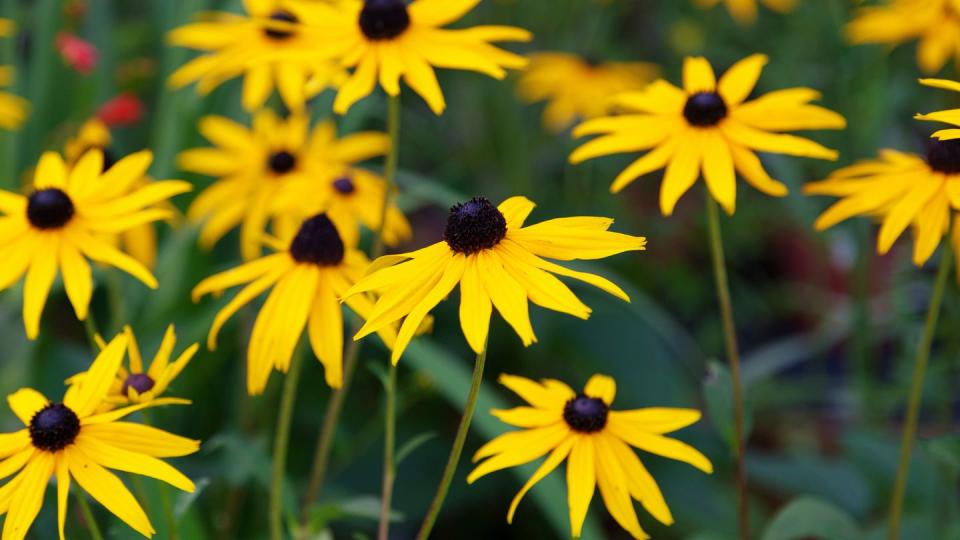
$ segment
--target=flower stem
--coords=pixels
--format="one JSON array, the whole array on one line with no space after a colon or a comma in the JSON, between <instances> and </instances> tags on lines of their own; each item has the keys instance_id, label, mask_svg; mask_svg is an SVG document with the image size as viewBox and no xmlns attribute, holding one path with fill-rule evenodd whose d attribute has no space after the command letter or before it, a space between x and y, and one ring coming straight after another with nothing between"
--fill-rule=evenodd
<instances>
[{"instance_id":1,"label":"flower stem","mask_svg":"<svg viewBox=\"0 0 960 540\"><path fill-rule=\"evenodd\" d=\"M316 447L310 479L302 506L302 530L308 530L309 510L320 493L326 478L334 433L355 371L361 342L350 340L344 357L343 378L343 385L331 394ZM371 258L375 259L383 255L385 249L384 234L388 213L396 191L396 175L399 157L400 102L399 95L388 97L387 130L390 144L385 164L384 173L386 185L380 212L380 218L371 250ZM359 325L350 329L348 336L353 336L359 329Z\"/></svg>"},{"instance_id":2,"label":"flower stem","mask_svg":"<svg viewBox=\"0 0 960 540\"><path fill-rule=\"evenodd\" d=\"M98 330L96 322L92 313L88 313L87 316L83 322L88 342L95 356L99 354L100 350L96 337L98 334Z\"/></svg>"},{"instance_id":3,"label":"flower stem","mask_svg":"<svg viewBox=\"0 0 960 540\"><path fill-rule=\"evenodd\" d=\"M380 517L378 531L378 540L388 540L391 504L396 470L395 458L396 406L397 366L391 362L388 374L385 397L386 403L384 457Z\"/></svg>"},{"instance_id":4,"label":"flower stem","mask_svg":"<svg viewBox=\"0 0 960 540\"><path fill-rule=\"evenodd\" d=\"M744 430L744 406L739 354L735 326L721 234L718 206L711 195L706 193L709 236L717 294L721 310L726 349L731 377L733 394L735 470L738 502L738 520L741 540L748 540L750 536L747 494L747 483L744 456L745 451Z\"/></svg>"},{"instance_id":5,"label":"flower stem","mask_svg":"<svg viewBox=\"0 0 960 540\"><path fill-rule=\"evenodd\" d=\"M300 347L294 352L284 384L276 428L273 451L273 466L269 505L271 536L272 540L283 540L283 497L284 479L294 405L304 356Z\"/></svg>"},{"instance_id":6,"label":"flower stem","mask_svg":"<svg viewBox=\"0 0 960 540\"><path fill-rule=\"evenodd\" d=\"M101 532L91 509L85 495L78 491L75 495L86 525L89 530L92 540L103 540L103 536Z\"/></svg>"},{"instance_id":7,"label":"flower stem","mask_svg":"<svg viewBox=\"0 0 960 540\"><path fill-rule=\"evenodd\" d=\"M929 305L921 341L917 350L901 443L897 473L890 504L887 540L898 540L906 486L909 472L912 447L916 433L926 371L944 292L949 274L952 258L948 247L944 251L940 263Z\"/></svg>"},{"instance_id":8,"label":"flower stem","mask_svg":"<svg viewBox=\"0 0 960 540\"><path fill-rule=\"evenodd\" d=\"M481 384L487 351L485 346L483 351L476 358L471 385L459 427L445 468L439 485L426 517L416 538L418 540L427 540L437 519L453 478L461 455L472 418L475 410Z\"/></svg>"}]
</instances>

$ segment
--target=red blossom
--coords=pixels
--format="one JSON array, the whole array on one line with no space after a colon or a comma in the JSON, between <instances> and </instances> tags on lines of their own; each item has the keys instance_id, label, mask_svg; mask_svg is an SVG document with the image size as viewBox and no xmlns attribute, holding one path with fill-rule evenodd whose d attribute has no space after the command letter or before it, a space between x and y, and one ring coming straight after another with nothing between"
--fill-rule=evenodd
<instances>
[{"instance_id":1,"label":"red blossom","mask_svg":"<svg viewBox=\"0 0 960 540\"><path fill-rule=\"evenodd\" d=\"M68 65L77 72L84 75L91 73L96 67L99 57L99 53L95 46L89 42L69 33L59 33L56 39L55 44L60 54Z\"/></svg>"},{"instance_id":2,"label":"red blossom","mask_svg":"<svg viewBox=\"0 0 960 540\"><path fill-rule=\"evenodd\" d=\"M107 125L111 127L118 126L127 126L135 124L141 120L144 114L144 106L141 100L135 95L129 92L125 92L118 95L102 105L97 113L97 117Z\"/></svg>"}]
</instances>

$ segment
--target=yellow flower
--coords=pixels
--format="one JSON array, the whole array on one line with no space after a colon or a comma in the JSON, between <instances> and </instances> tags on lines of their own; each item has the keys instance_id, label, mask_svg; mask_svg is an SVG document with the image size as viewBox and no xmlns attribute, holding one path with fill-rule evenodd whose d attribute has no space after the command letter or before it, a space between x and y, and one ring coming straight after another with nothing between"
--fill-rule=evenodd
<instances>
[{"instance_id":1,"label":"yellow flower","mask_svg":"<svg viewBox=\"0 0 960 540\"><path fill-rule=\"evenodd\" d=\"M0 92L0 127L10 130L19 128L25 120L28 113L30 104L26 99L6 92ZM0 87L7 87L12 83L14 75L13 66L0 66ZM16 29L14 21L7 19L0 19L0 37L11 37Z\"/></svg>"},{"instance_id":2,"label":"yellow flower","mask_svg":"<svg viewBox=\"0 0 960 540\"><path fill-rule=\"evenodd\" d=\"M451 207L443 241L413 252L379 258L360 282L351 288L345 297L364 292L375 292L379 298L371 314L354 339L360 339L405 317L394 346L391 361L396 364L427 314L459 284L461 297L460 320L463 332L471 348L479 354L485 347L493 306L519 335L526 347L536 341L529 317L528 300L543 307L586 319L591 311L554 274L581 280L629 302L627 295L613 283L599 276L570 270L540 257L560 260L597 259L628 251L643 250L647 239L607 231L614 220L600 217L576 217L555 219L524 227L523 223L536 205L524 197L511 197L495 208L486 198L477 198Z\"/></svg>"},{"instance_id":3,"label":"yellow flower","mask_svg":"<svg viewBox=\"0 0 960 540\"><path fill-rule=\"evenodd\" d=\"M958 127L940 130L932 134L933 137L942 141L946 141L960 138L960 118L960 109L952 109L925 114L918 114L914 117L919 120L947 123ZM922 79L918 82L926 86L960 92L960 82L940 79Z\"/></svg>"},{"instance_id":4,"label":"yellow flower","mask_svg":"<svg viewBox=\"0 0 960 540\"><path fill-rule=\"evenodd\" d=\"M158 479L186 492L194 492L194 483L160 458L187 456L198 451L199 442L174 435L156 428L120 420L134 412L151 406L184 403L174 399L159 400L98 414L122 361L127 344L126 336L117 336L97 357L82 384L70 388L61 404L50 402L36 390L24 388L8 397L9 406L26 427L16 432L0 435L0 466L4 477L17 474L0 489L0 514L6 514L3 532L4 540L23 540L41 509L48 482L55 476L57 487L59 535L63 540L71 479L116 516L142 535L150 538L155 531L141 506L119 478L107 469L112 469Z\"/></svg>"},{"instance_id":5,"label":"yellow flower","mask_svg":"<svg viewBox=\"0 0 960 540\"><path fill-rule=\"evenodd\" d=\"M552 131L561 132L570 126L575 120L599 117L611 112L609 97L624 91L640 89L656 77L658 69L655 65L641 62L598 62L584 59L572 54L556 52L544 52L530 55L530 64L520 77L518 85L521 97L528 102L549 101L542 116L545 126Z\"/></svg>"},{"instance_id":6,"label":"yellow flower","mask_svg":"<svg viewBox=\"0 0 960 540\"><path fill-rule=\"evenodd\" d=\"M951 56L960 60L960 0L891 0L888 5L864 7L860 9L858 14L848 25L846 30L848 39L853 44L877 43L882 44L896 44L916 39L920 40L917 51L917 61L922 70L929 73L939 71Z\"/></svg>"},{"instance_id":7,"label":"yellow flower","mask_svg":"<svg viewBox=\"0 0 960 540\"><path fill-rule=\"evenodd\" d=\"M262 394L273 368L285 373L289 367L294 350L305 328L315 355L325 368L326 381L331 387L338 388L342 385L343 324L340 299L364 272L370 263L367 257L352 246L344 244L334 223L323 213L304 221L293 239L270 241L278 252L205 279L192 290L195 301L207 293L219 293L226 289L243 284L247 284L217 315L209 332L208 347L215 350L218 333L227 320L241 308L268 289L273 288L255 321L248 348L248 392L252 395ZM346 306L362 317L366 317L373 311L373 301L364 294L345 299ZM396 336L391 326L380 330L380 335L389 347Z\"/></svg>"},{"instance_id":8,"label":"yellow flower","mask_svg":"<svg viewBox=\"0 0 960 540\"><path fill-rule=\"evenodd\" d=\"M189 208L188 217L195 221L205 221L199 239L203 246L210 247L237 225L241 225L241 251L246 261L258 257L261 253L263 231L268 223L273 221L274 226L290 226L290 223L276 223L289 217L294 210L321 202L317 198L317 182L332 170L385 154L390 145L386 134L375 132L361 132L338 139L332 122L321 122L310 135L308 118L303 115L294 115L284 120L268 109L254 115L252 130L220 116L207 116L199 122L199 131L217 148L199 148L181 152L178 162L182 169L219 178L214 184L202 192ZM311 215L309 207L300 216Z\"/></svg>"},{"instance_id":9,"label":"yellow flower","mask_svg":"<svg viewBox=\"0 0 960 540\"><path fill-rule=\"evenodd\" d=\"M344 114L356 102L371 93L377 83L391 96L399 95L401 78L426 101L438 116L445 108L445 101L433 67L476 71L500 80L507 76L504 68L519 69L526 65L525 58L495 47L492 43L504 41L529 41L532 37L528 31L510 26L480 26L463 29L445 29L441 27L458 21L477 5L481 0L415 0L408 5L404 0L343 0L334 4L315 2L311 6L318 29L318 53L338 59L345 67L357 68L340 88L334 104L336 113Z\"/></svg>"},{"instance_id":10,"label":"yellow flower","mask_svg":"<svg viewBox=\"0 0 960 540\"><path fill-rule=\"evenodd\" d=\"M27 196L0 191L0 239L0 290L8 288L25 275L23 315L27 336L34 340L38 335L40 318L49 293L59 269L63 276L64 287L79 320L86 319L94 284L89 259L124 270L152 288L157 288L157 281L146 266L112 246L116 235L142 224L172 218L171 211L153 206L176 195L190 191L190 183L172 180L154 182L138 189L132 189L144 176L152 160L152 154L146 150L126 157L103 173L103 153L95 149L84 154L73 168L68 168L59 154L50 152L43 154L35 171L33 191Z\"/></svg>"},{"instance_id":11,"label":"yellow flower","mask_svg":"<svg viewBox=\"0 0 960 540\"><path fill-rule=\"evenodd\" d=\"M202 51L206 53L190 61L171 75L168 83L176 89L196 82L199 93L207 94L224 82L238 76L244 75L242 102L245 109L251 111L261 108L275 87L288 108L294 111L302 111L306 100L328 87L336 87L346 76L344 69L334 63L318 60L312 52L314 38L304 20L306 14L304 4L290 0L244 0L246 15L216 12L205 20L185 25L170 32L168 39L171 44Z\"/></svg>"},{"instance_id":12,"label":"yellow flower","mask_svg":"<svg viewBox=\"0 0 960 540\"><path fill-rule=\"evenodd\" d=\"M610 187L615 194L639 177L664 167L666 171L660 188L660 204L663 215L670 215L680 197L692 187L702 172L711 196L731 215L735 210L736 192L736 170L754 187L771 196L785 196L787 187L767 174L755 152L767 152L834 160L838 154L810 140L778 132L806 129L839 129L845 126L844 117L809 102L820 97L817 91L805 88L793 88L771 92L752 101L745 101L753 89L767 60L767 56L756 54L736 63L717 81L712 68L706 59L692 56L685 60L683 71L684 88L680 89L663 80L656 81L642 91L622 94L614 98L615 103L632 112L586 121L574 130L575 137L604 134L574 150L569 159L574 164L603 155L646 150L650 150L620 173Z\"/></svg>"},{"instance_id":13,"label":"yellow flower","mask_svg":"<svg viewBox=\"0 0 960 540\"><path fill-rule=\"evenodd\" d=\"M739 23L744 24L749 24L755 22L757 17L757 0L695 0L695 3L702 8L711 8L722 2L725 4L732 17ZM759 0L767 7L782 13L786 13L794 9L799 0Z\"/></svg>"},{"instance_id":14,"label":"yellow flower","mask_svg":"<svg viewBox=\"0 0 960 540\"><path fill-rule=\"evenodd\" d=\"M673 523L673 517L655 480L636 455L631 446L653 454L687 463L707 473L714 472L711 462L693 447L664 435L695 423L702 417L698 410L673 408L650 408L619 411L610 410L616 391L616 383L612 378L602 375L593 375L579 395L561 381L548 379L538 382L518 376L501 375L499 381L526 401L529 405L506 410L493 410L492 414L504 422L523 429L503 434L481 447L474 456L474 462L484 460L467 477L469 483L492 472L525 464L550 453L512 502L506 519L511 523L520 500L535 485L567 459L567 490L572 536L579 537L596 485L608 512L634 539L650 538L641 528L633 504L633 499L665 526Z\"/></svg>"},{"instance_id":15,"label":"yellow flower","mask_svg":"<svg viewBox=\"0 0 960 540\"><path fill-rule=\"evenodd\" d=\"M352 165L371 157L383 155L389 148L389 140L385 134L377 132L363 132L350 135L338 139L334 122L325 121L318 124L312 133L306 158L316 163L310 176L301 175L286 188L278 207L286 209L299 208L302 216L325 212L339 225L345 243L355 245L358 240L359 229L361 225L372 231L379 231L381 222L384 198L386 194L386 181L379 175ZM394 246L411 238L413 233L410 224L400 209L392 202L387 211L383 239L386 245Z\"/></svg>"},{"instance_id":16,"label":"yellow flower","mask_svg":"<svg viewBox=\"0 0 960 540\"><path fill-rule=\"evenodd\" d=\"M825 180L809 183L803 191L809 195L828 195L842 198L819 216L815 223L816 230L822 231L853 216L864 215L878 218L882 221L877 244L878 253L886 254L900 235L912 224L915 235L913 262L918 266L923 265L935 251L940 241L950 228L951 216L956 209L960 209L960 140L939 141L930 139L926 157L889 150L881 150L879 159L862 161L834 172ZM960 249L960 227L954 227L953 242Z\"/></svg>"},{"instance_id":17,"label":"yellow flower","mask_svg":"<svg viewBox=\"0 0 960 540\"><path fill-rule=\"evenodd\" d=\"M878 159L862 161L834 172L827 179L807 184L804 190L808 195L828 195L842 198L820 215L815 223L815 229L822 231L854 216L864 215L882 220L877 246L878 254L886 254L904 231L912 225L914 232L913 263L921 267L934 253L941 240L950 230L951 222L960 223L960 215L953 212L960 209L960 129L944 129L934 133L927 143L926 156L882 149ZM960 126L960 109L915 115L920 120L942 122ZM931 87L960 91L960 83L937 79L923 79L920 83ZM960 227L954 225L951 239L960 257Z\"/></svg>"},{"instance_id":18,"label":"yellow flower","mask_svg":"<svg viewBox=\"0 0 960 540\"><path fill-rule=\"evenodd\" d=\"M171 324L167 329L159 348L148 369L146 369L134 334L130 326L125 326L123 331L128 343L129 369L119 366L117 376L105 399L104 404L108 409L118 404L139 403L148 403L154 401L164 394L170 384L190 362L199 348L199 344L193 343L172 362L170 361L176 342L175 327ZM84 372L70 378L67 382L71 386L80 384L89 372ZM96 335L97 343L101 350L107 346L101 337Z\"/></svg>"},{"instance_id":19,"label":"yellow flower","mask_svg":"<svg viewBox=\"0 0 960 540\"><path fill-rule=\"evenodd\" d=\"M99 119L94 117L86 121L81 127L75 136L68 139L65 146L64 153L67 163L71 166L75 165L82 155L92 149L98 149L102 151L104 156L104 172L113 166L116 160L111 149L113 143L111 134L108 127ZM148 223L122 232L119 236L123 250L149 268L153 268L156 262L157 248L157 237L153 225ZM148 184L149 179L145 178L135 184L136 187L142 187ZM175 210L171 204L166 207Z\"/></svg>"}]
</instances>

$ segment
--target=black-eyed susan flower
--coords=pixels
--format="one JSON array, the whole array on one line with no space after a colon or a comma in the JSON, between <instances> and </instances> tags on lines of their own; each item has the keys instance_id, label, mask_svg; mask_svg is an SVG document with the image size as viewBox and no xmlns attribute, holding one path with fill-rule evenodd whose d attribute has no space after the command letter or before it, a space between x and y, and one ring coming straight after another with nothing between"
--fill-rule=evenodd
<instances>
[{"instance_id":1,"label":"black-eyed susan flower","mask_svg":"<svg viewBox=\"0 0 960 540\"><path fill-rule=\"evenodd\" d=\"M96 358L82 384L70 387L62 403L51 402L36 390L24 388L8 397L9 406L26 427L16 432L0 435L0 466L4 477L16 475L0 488L0 514L4 514L3 539L20 540L25 537L41 509L47 486L52 478L56 478L60 539L64 538L68 496L72 481L134 530L149 538L156 532L139 503L111 469L158 479L187 492L194 492L194 483L176 469L159 458L187 456L198 451L199 443L155 428L121 420L132 413L150 406L184 403L173 398L99 413L122 361L127 344L127 338L121 335L113 339Z\"/></svg>"},{"instance_id":2,"label":"black-eyed susan flower","mask_svg":"<svg viewBox=\"0 0 960 540\"><path fill-rule=\"evenodd\" d=\"M673 523L673 516L656 482L631 447L653 454L687 463L707 473L714 471L711 462L693 447L664 435L695 423L702 417L698 410L674 408L650 408L619 411L610 409L616 393L616 382L603 374L591 377L581 393L577 393L561 381L548 379L538 382L518 376L502 375L499 381L526 401L529 405L506 410L493 410L492 414L504 422L522 429L503 434L481 447L474 456L475 463L483 459L467 477L469 484L492 472L524 464L548 456L513 500L508 511L508 522L512 522L517 507L524 495L563 462L567 462L567 490L572 537L578 537L597 486L605 506L617 522L634 538L641 539L650 537L641 529L634 507L634 499L656 519L667 526Z\"/></svg>"},{"instance_id":3,"label":"black-eyed susan flower","mask_svg":"<svg viewBox=\"0 0 960 540\"><path fill-rule=\"evenodd\" d=\"M389 139L385 134L377 132L362 132L338 138L333 122L325 121L318 124L311 135L307 156L314 164L310 177L302 175L283 192L284 200L277 203L282 209L300 208L303 216L325 212L338 224L345 244L356 245L361 225L372 231L380 231L384 200L387 195L387 184L382 176L371 171L355 166L358 162L385 154L389 148ZM411 226L401 210L393 202L387 207L386 221L382 231L384 244L391 246L410 239L412 232Z\"/></svg>"},{"instance_id":4,"label":"black-eyed susan flower","mask_svg":"<svg viewBox=\"0 0 960 540\"><path fill-rule=\"evenodd\" d=\"M0 127L10 130L19 128L26 118L29 108L29 102L23 98L7 92L0 92ZM7 87L12 83L14 75L13 66L0 66L0 87ZM0 19L0 37L8 37L14 34L16 28L14 21L7 19Z\"/></svg>"},{"instance_id":5,"label":"black-eyed susan flower","mask_svg":"<svg viewBox=\"0 0 960 540\"><path fill-rule=\"evenodd\" d=\"M137 189L136 185L143 179L152 160L152 154L146 150L125 157L104 173L102 152L95 149L84 154L73 168L68 168L59 154L52 152L43 154L35 170L33 190L26 196L0 190L0 261L0 290L8 288L25 275L23 317L27 335L31 339L37 338L42 310L58 272L62 275L65 290L78 318L83 321L87 316L94 285L89 259L118 268L136 277L149 287L157 288L157 280L144 265L114 246L116 235L140 225L173 217L170 210L154 206L174 196L191 190L190 183L173 180L153 182Z\"/></svg>"},{"instance_id":6,"label":"black-eyed susan flower","mask_svg":"<svg viewBox=\"0 0 960 540\"><path fill-rule=\"evenodd\" d=\"M917 59L920 68L927 73L938 72L951 57L960 60L960 5L954 0L892 0L885 5L861 7L855 18L848 25L846 31L848 39L853 44L899 44L907 41L918 40Z\"/></svg>"},{"instance_id":7,"label":"black-eyed susan flower","mask_svg":"<svg viewBox=\"0 0 960 540\"><path fill-rule=\"evenodd\" d=\"M445 108L445 100L434 71L434 67L474 71L499 79L506 77L506 69L519 69L527 64L526 58L495 47L493 43L507 41L521 42L531 40L529 31L509 26L482 26L460 29L441 28L462 19L481 0L415 0L408 5L404 0L342 0L334 3L315 2L311 7L317 25L318 55L337 59L342 65L355 69L339 89L334 105L336 113L344 113L355 103L372 92L377 83L391 96L399 95L401 78L422 97L436 114L441 114Z\"/></svg>"},{"instance_id":8,"label":"black-eyed susan flower","mask_svg":"<svg viewBox=\"0 0 960 540\"><path fill-rule=\"evenodd\" d=\"M828 195L842 198L817 218L815 229L822 231L851 217L861 215L874 217L882 221L877 244L878 253L886 254L904 231L911 226L914 232L913 263L921 267L934 253L941 240L951 230L951 223L960 220L955 211L960 209L960 129L949 128L935 132L927 142L925 156L891 150L882 150L878 159L865 160L834 172L824 180L807 184L804 191L810 195ZM960 125L960 108L917 115L916 119ZM931 87L960 91L960 84L953 81L936 79L923 79L920 83ZM954 226L952 238L955 247L960 248L960 227Z\"/></svg>"},{"instance_id":9,"label":"black-eyed susan flower","mask_svg":"<svg viewBox=\"0 0 960 540\"><path fill-rule=\"evenodd\" d=\"M104 158L103 163L104 171L108 170L116 161L115 151L111 148L114 140L107 125L98 118L94 117L83 123L75 135L67 140L64 149L64 156L69 166L74 166L85 153L92 149L99 149L103 154ZM118 236L123 250L129 254L149 268L155 267L157 251L157 235L153 224L147 223L122 232ZM149 179L145 177L141 181L136 183L135 187L142 187L148 184ZM175 210L170 204L167 208Z\"/></svg>"},{"instance_id":10,"label":"black-eyed susan flower","mask_svg":"<svg viewBox=\"0 0 960 540\"><path fill-rule=\"evenodd\" d=\"M739 23L744 24L752 23L756 21L758 9L757 8L758 0L695 0L695 3L702 8L711 8L720 3L725 4L732 17ZM794 9L799 0L759 0L759 2L771 9L782 13L786 13Z\"/></svg>"},{"instance_id":11,"label":"black-eyed susan flower","mask_svg":"<svg viewBox=\"0 0 960 540\"><path fill-rule=\"evenodd\" d=\"M493 306L528 346L537 340L529 319L529 302L586 320L591 312L554 274L583 281L629 302L628 296L617 285L597 275L574 271L544 259L562 260L598 259L624 252L645 249L646 239L608 231L614 220L600 217L575 217L554 219L524 227L524 222L536 205L524 197L511 197L497 207L485 198L477 198L451 207L443 241L413 252L383 257L374 262L372 270L347 293L348 300L354 294L373 292L379 296L375 307L354 340L383 329L403 318L391 359L396 364L427 314L459 284L461 297L460 324L470 347L479 354L484 350Z\"/></svg>"},{"instance_id":12,"label":"black-eyed susan flower","mask_svg":"<svg viewBox=\"0 0 960 540\"><path fill-rule=\"evenodd\" d=\"M328 188L317 184L331 175L361 161L385 154L389 147L389 139L385 134L377 132L360 132L338 138L332 122L321 122L310 133L308 117L295 114L283 120L270 110L257 112L250 129L224 117L208 116L199 121L199 131L217 147L190 149L181 153L178 160L180 167L185 170L216 177L217 181L199 195L188 210L188 216L191 220L204 222L200 237L201 246L210 247L238 224L241 228L241 251L245 259L250 260L261 255L263 233L268 224L296 228L299 224L299 218L292 223L276 223L297 214L301 217L318 212L331 193Z\"/></svg>"},{"instance_id":13,"label":"black-eyed susan flower","mask_svg":"<svg viewBox=\"0 0 960 540\"><path fill-rule=\"evenodd\" d=\"M767 56L756 54L737 62L717 81L709 61L700 57L686 58L683 69L683 90L661 79L652 83L644 90L617 95L613 102L627 110L624 114L590 120L575 128L574 136L603 135L577 148L569 157L572 164L608 154L650 150L617 176L610 188L615 194L642 175L666 167L660 191L660 204L663 215L670 215L680 197L692 187L702 173L711 196L730 214L735 211L737 171L752 186L770 196L785 196L787 187L767 174L755 152L767 152L834 160L838 153L810 140L779 132L808 129L839 129L845 126L844 117L810 102L820 96L816 91L808 88L792 88L772 92L747 102L767 60Z\"/></svg>"},{"instance_id":14,"label":"black-eyed susan flower","mask_svg":"<svg viewBox=\"0 0 960 540\"><path fill-rule=\"evenodd\" d=\"M241 308L272 287L271 291L255 321L248 347L248 391L252 396L263 393L273 368L285 373L289 368L294 350L305 328L315 355L324 367L326 380L331 387L338 388L342 383L343 319L339 300L363 274L369 264L367 257L354 247L343 242L336 226L326 214L320 214L304 220L294 237L270 242L278 252L205 279L192 290L195 301L208 293L217 293L242 284L247 284L217 315L209 333L208 346L214 350L219 331L230 317ZM373 302L367 295L357 295L346 299L345 304L354 312L365 319L373 310ZM385 327L378 332L388 346L392 345L395 335L393 328Z\"/></svg>"},{"instance_id":15,"label":"black-eyed susan flower","mask_svg":"<svg viewBox=\"0 0 960 540\"><path fill-rule=\"evenodd\" d=\"M552 131L559 132L569 127L578 119L587 119L602 116L611 112L610 97L621 92L640 89L656 77L658 70L655 65L642 62L602 62L568 53L554 52L540 52L529 56L530 64L521 74L518 84L520 96L528 102L548 101L543 116L544 125Z\"/></svg>"},{"instance_id":16,"label":"black-eyed susan flower","mask_svg":"<svg viewBox=\"0 0 960 540\"><path fill-rule=\"evenodd\" d=\"M132 329L129 325L124 327L123 334L127 338L128 348L129 367L120 366L117 372L117 376L104 401L104 405L109 407L130 403L147 403L155 400L164 395L170 384L190 362L199 348L199 344L193 343L171 362L177 338L174 325L170 324L167 329L159 347L149 366L145 366L137 341ZM68 384L72 385L81 384L88 372L84 372L68 379ZM96 336L101 350L107 345L100 336Z\"/></svg>"},{"instance_id":17,"label":"black-eyed susan flower","mask_svg":"<svg viewBox=\"0 0 960 540\"><path fill-rule=\"evenodd\" d=\"M219 12L208 14L204 20L185 25L170 32L167 40L173 45L203 51L201 55L187 63L171 75L168 83L176 89L196 82L199 93L207 94L224 82L239 76L244 76L242 99L243 107L250 112L259 109L276 88L288 108L294 111L302 111L306 100L328 87L337 86L346 76L345 70L335 63L318 60L311 52L314 42L304 18L309 12L305 3L288 0L245 0L246 15Z\"/></svg>"}]
</instances>

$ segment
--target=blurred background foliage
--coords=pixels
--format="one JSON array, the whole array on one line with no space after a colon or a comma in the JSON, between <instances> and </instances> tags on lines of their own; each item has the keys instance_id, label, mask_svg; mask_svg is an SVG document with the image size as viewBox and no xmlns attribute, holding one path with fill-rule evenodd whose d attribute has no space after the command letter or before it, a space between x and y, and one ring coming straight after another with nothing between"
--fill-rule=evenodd
<instances>
[{"instance_id":1,"label":"blurred background foliage","mask_svg":"<svg viewBox=\"0 0 960 540\"><path fill-rule=\"evenodd\" d=\"M895 466L898 430L915 346L931 283L930 271L912 267L906 240L885 258L874 255L875 227L862 219L816 235L810 224L827 201L802 197L802 184L885 147L921 152L930 128L912 121L912 114L949 107L955 96L918 86L914 47L849 47L842 30L856 6L847 0L805 0L788 16L763 10L755 26L738 27L721 7L703 12L686 0L486 0L468 17L467 24L504 23L532 29L537 39L520 50L562 50L600 58L656 62L666 78L677 81L683 55L704 54L721 70L753 51L771 56L758 91L805 85L822 91L824 104L849 118L848 130L813 134L816 139L841 151L840 164L764 156L771 173L792 188L788 198L769 199L741 183L737 214L723 223L750 408L749 468L754 534L767 540L814 537L880 538ZM662 487L678 523L665 529L641 513L641 523L654 537L717 540L736 536L729 428L729 376L722 362L722 336L708 260L701 191L692 190L670 220L660 216L656 206L659 178L644 178L615 198L606 188L629 157L603 158L575 168L565 162L573 143L568 134L551 135L540 126L541 105L525 105L516 98L515 75L503 83L465 72L440 74L450 109L438 118L412 93L404 92L400 160L401 203L416 227L414 248L440 239L447 205L480 193L496 201L520 193L539 203L534 220L577 214L616 216L616 230L649 237L649 251L606 260L599 272L624 285L634 301L627 305L586 287L575 289L595 311L587 323L542 309L531 312L540 342L527 350L496 316L482 398L466 454L504 429L486 410L517 403L494 383L499 372L563 379L576 388L598 371L618 380L617 407L675 406L704 408L706 419L678 435L710 455L718 470L712 477L653 456L641 456ZM236 80L203 99L190 90L169 92L163 80L191 54L164 45L164 33L204 10L240 11L239 0L1 0L0 15L18 20L19 34L1 44L3 61L17 66L15 92L32 100L33 112L21 133L0 133L0 183L17 190L42 150L59 148L73 130L119 92L133 92L146 106L143 121L114 131L117 155L148 147L157 154L152 173L157 178L183 177L174 164L177 151L206 144L194 129L198 118L213 112L245 121ZM280 379L275 375L265 396L250 399L244 392L244 349L254 310L227 326L217 352L203 352L177 381L172 394L194 399L194 406L156 411L159 425L205 441L202 453L182 462L201 490L175 502L182 538L262 538L266 525L265 499L270 467L269 447ZM409 452L398 468L394 538L411 538L435 488L466 396L471 356L456 323L455 302L441 304L432 337L417 340L401 363L398 440ZM956 433L960 300L951 284L936 341L907 496L904 538L960 538L957 492L960 440ZM154 350L168 322L176 323L182 344L203 340L220 299L191 304L188 290L202 278L239 260L234 237L208 254L197 249L195 226L163 229L158 293L150 293L124 275L102 272L93 313L110 333L131 322L147 350ZM381 469L383 351L371 344L361 351L361 365L337 433L329 481L313 514L318 538L366 538L374 531ZM505 521L507 505L533 467L493 475L468 488L462 463L434 538L549 538L569 536L561 471L533 490L510 528ZM0 301L0 392L31 385L56 395L66 377L85 368L91 356L63 293L51 296L40 341L26 342L19 318L20 292L12 289ZM290 509L297 507L329 391L316 364L308 364L297 404L289 469ZM93 72L82 76L66 64L54 44L60 32L74 33L96 46L100 56ZM383 128L383 95L365 100L338 123L342 132ZM596 502L583 538L625 538ZM55 536L54 505L46 505L33 531L38 539ZM310 108L316 117L330 116L331 95L323 93ZM154 484L147 482L148 512L157 517L161 500ZM111 538L126 538L134 533L103 514ZM12 430L17 420L5 413L0 425ZM170 537L166 523L157 523L160 538ZM202 187L210 178L188 177Z\"/></svg>"}]
</instances>

